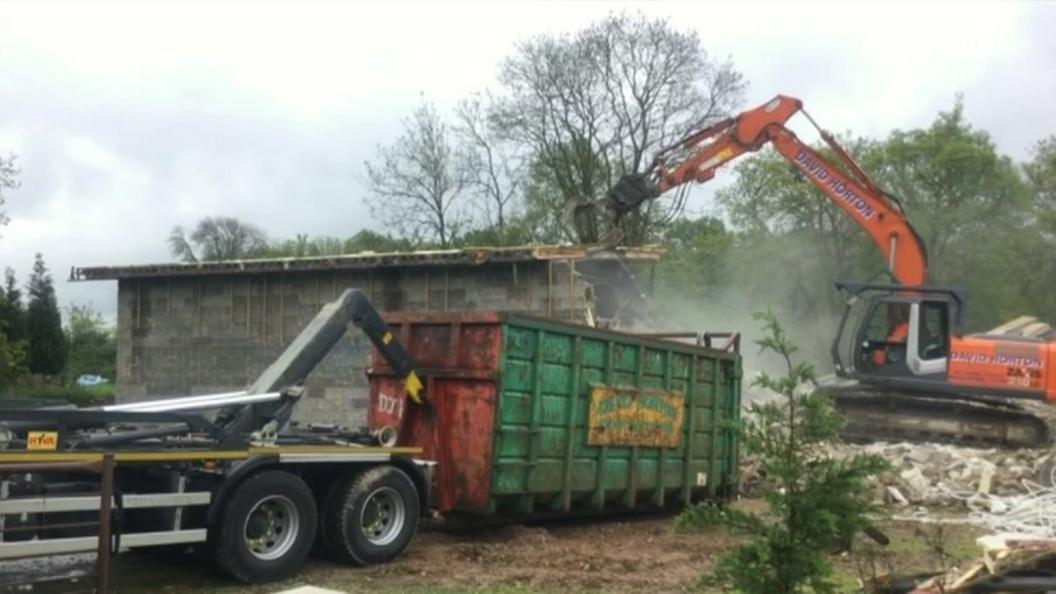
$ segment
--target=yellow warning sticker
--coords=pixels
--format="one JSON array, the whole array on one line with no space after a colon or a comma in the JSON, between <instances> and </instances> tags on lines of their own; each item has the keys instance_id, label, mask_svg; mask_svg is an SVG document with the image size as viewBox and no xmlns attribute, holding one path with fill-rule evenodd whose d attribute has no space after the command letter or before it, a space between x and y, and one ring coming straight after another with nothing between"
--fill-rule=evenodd
<instances>
[{"instance_id":1,"label":"yellow warning sticker","mask_svg":"<svg viewBox=\"0 0 1056 594\"><path fill-rule=\"evenodd\" d=\"M32 450L56 450L58 446L58 433L49 431L30 431L28 435L27 444L27 449Z\"/></svg>"}]
</instances>

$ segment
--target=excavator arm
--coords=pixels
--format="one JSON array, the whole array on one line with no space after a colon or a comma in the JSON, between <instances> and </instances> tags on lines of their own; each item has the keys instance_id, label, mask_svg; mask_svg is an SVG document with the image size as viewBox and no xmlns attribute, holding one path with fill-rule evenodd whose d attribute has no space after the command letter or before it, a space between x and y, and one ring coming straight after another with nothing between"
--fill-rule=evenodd
<instances>
[{"instance_id":1,"label":"excavator arm","mask_svg":"<svg viewBox=\"0 0 1056 594\"><path fill-rule=\"evenodd\" d=\"M683 184L710 181L720 166L746 153L755 152L769 143L833 202L855 220L882 252L893 276L903 286L919 286L927 281L927 256L924 244L905 216L898 202L880 189L830 134L819 127L802 108L802 102L795 98L779 95L766 104L693 133L659 152L647 172L622 177L606 197L607 207L619 217L638 208L641 204ZM843 172L798 138L785 124L793 115L801 111L818 130L849 173Z\"/></svg>"}]
</instances>

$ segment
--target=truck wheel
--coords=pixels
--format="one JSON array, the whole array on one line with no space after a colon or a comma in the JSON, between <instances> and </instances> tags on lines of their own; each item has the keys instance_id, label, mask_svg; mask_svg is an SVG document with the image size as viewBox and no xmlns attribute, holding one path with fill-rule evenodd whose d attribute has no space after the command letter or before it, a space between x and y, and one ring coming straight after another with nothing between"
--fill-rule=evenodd
<instances>
[{"instance_id":1,"label":"truck wheel","mask_svg":"<svg viewBox=\"0 0 1056 594\"><path fill-rule=\"evenodd\" d=\"M248 478L233 491L225 504L216 539L215 560L222 571L242 582L267 582L281 580L293 573L307 556L314 540L317 522L316 504L310 488L297 475L280 471L264 471Z\"/></svg>"},{"instance_id":2,"label":"truck wheel","mask_svg":"<svg viewBox=\"0 0 1056 594\"><path fill-rule=\"evenodd\" d=\"M360 565L369 565L390 561L405 550L416 532L419 510L418 492L412 480L400 469L390 466L379 466L337 482L330 490L326 498L322 515L321 540L328 553L335 559Z\"/></svg>"}]
</instances>

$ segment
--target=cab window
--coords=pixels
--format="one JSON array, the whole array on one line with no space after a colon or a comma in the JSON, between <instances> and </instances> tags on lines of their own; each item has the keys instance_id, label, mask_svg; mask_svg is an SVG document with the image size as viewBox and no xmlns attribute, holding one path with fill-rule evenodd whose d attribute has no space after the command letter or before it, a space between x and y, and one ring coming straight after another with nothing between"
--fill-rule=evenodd
<instances>
[{"instance_id":1,"label":"cab window","mask_svg":"<svg viewBox=\"0 0 1056 594\"><path fill-rule=\"evenodd\" d=\"M886 343L899 326L909 321L909 303L885 303L875 309L867 327L865 339L870 342L881 343Z\"/></svg>"},{"instance_id":2,"label":"cab window","mask_svg":"<svg viewBox=\"0 0 1056 594\"><path fill-rule=\"evenodd\" d=\"M921 310L919 334L919 354L921 359L926 360L942 359L948 355L948 306L946 302L926 301L921 303Z\"/></svg>"}]
</instances>

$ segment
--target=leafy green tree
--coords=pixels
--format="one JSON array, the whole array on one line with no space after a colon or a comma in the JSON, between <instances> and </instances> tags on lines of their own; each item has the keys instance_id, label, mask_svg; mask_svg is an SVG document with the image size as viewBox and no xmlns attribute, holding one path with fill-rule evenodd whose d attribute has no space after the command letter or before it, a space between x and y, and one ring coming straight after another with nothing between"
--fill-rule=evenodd
<instances>
[{"instance_id":1,"label":"leafy green tree","mask_svg":"<svg viewBox=\"0 0 1056 594\"><path fill-rule=\"evenodd\" d=\"M964 115L963 103L959 98L952 110L940 113L930 127L908 131L894 131L885 142L882 167L877 170L877 179L890 191L901 198L912 222L928 247L931 283L966 286L970 293L969 324L976 329L983 329L1024 313L1023 288L1017 266L1008 258L1031 219L1030 191L1017 167L1009 157L999 154L988 133L972 127Z\"/></svg>"},{"instance_id":2,"label":"leafy green tree","mask_svg":"<svg viewBox=\"0 0 1056 594\"><path fill-rule=\"evenodd\" d=\"M863 262L862 254L856 247L869 242L868 237L848 215L836 206L810 181L775 151L768 148L755 157L739 163L735 169L737 180L732 187L720 190L716 197L718 202L727 209L733 223L741 229L766 235L790 234L802 236L818 247L815 257L824 260L826 268L832 271L831 280L837 280L855 272L860 272L863 264L882 266L882 261ZM873 170L880 148L877 143L861 138L842 138L841 142L850 154L868 170ZM826 145L814 148L834 165L839 163L838 157Z\"/></svg>"},{"instance_id":3,"label":"leafy green tree","mask_svg":"<svg viewBox=\"0 0 1056 594\"><path fill-rule=\"evenodd\" d=\"M336 255L344 253L343 242L339 239L331 237L321 237L311 238L306 234L297 234L294 239L289 239L270 244L261 254L262 257L306 257L330 255Z\"/></svg>"},{"instance_id":4,"label":"leafy green tree","mask_svg":"<svg viewBox=\"0 0 1056 594\"><path fill-rule=\"evenodd\" d=\"M116 340L113 327L105 321L101 315L89 306L71 305L67 313L66 333L68 337L68 355L65 371L67 378L74 379L84 374L100 375L112 381L115 379L115 372L117 352Z\"/></svg>"},{"instance_id":5,"label":"leafy green tree","mask_svg":"<svg viewBox=\"0 0 1056 594\"><path fill-rule=\"evenodd\" d=\"M298 234L294 239L277 242L270 245L261 253L261 257L300 257L327 256L368 252L386 253L408 251L433 247L433 245L416 243L406 238L398 238L368 230L363 230L345 239L324 236L312 238L305 234Z\"/></svg>"},{"instance_id":6,"label":"leafy green tree","mask_svg":"<svg viewBox=\"0 0 1056 594\"><path fill-rule=\"evenodd\" d=\"M867 234L844 212L827 199L820 190L773 149L766 148L758 154L740 162L734 168L736 178L732 185L716 192L716 200L725 211L738 234L728 267L732 270L731 281L737 292L749 298L748 307L760 307L779 302L786 314L796 319L827 320L837 315L841 302L832 284L839 280L881 278L884 270L883 261ZM844 138L840 141L867 170L872 170L879 151L878 145L863 138ZM837 156L827 147L814 147L831 162L838 163ZM760 296L763 301L752 301L753 296Z\"/></svg>"},{"instance_id":7,"label":"leafy green tree","mask_svg":"<svg viewBox=\"0 0 1056 594\"><path fill-rule=\"evenodd\" d=\"M1034 148L1032 161L1026 164L1024 168L1033 192L1035 204L1039 211L1039 216L1044 225L1043 229L1049 239L1056 239L1056 135L1053 135L1039 142Z\"/></svg>"},{"instance_id":8,"label":"leafy green tree","mask_svg":"<svg viewBox=\"0 0 1056 594\"><path fill-rule=\"evenodd\" d=\"M26 315L26 326L28 334L28 366L31 373L54 377L63 371L67 357L67 345L52 279L46 267L42 255L38 253L35 259L33 270L28 287L29 302Z\"/></svg>"},{"instance_id":9,"label":"leafy green tree","mask_svg":"<svg viewBox=\"0 0 1056 594\"><path fill-rule=\"evenodd\" d=\"M753 384L781 396L778 400L750 405L750 413L740 428L742 447L747 454L758 457L761 473L770 483L764 493L767 509L759 513L728 509L707 508L690 512L711 522L717 522L749 537L749 541L721 556L706 583L727 586L742 594L824 594L837 592L829 553L847 544L853 535L870 527L869 515L874 509L865 480L887 469L886 461L874 455L857 455L840 461L826 455L825 443L838 437L842 422L828 398L810 389L816 377L813 366L792 360L797 350L772 312L755 314L764 324L764 337L756 342L764 349L781 357L787 372L780 378L761 373Z\"/></svg>"},{"instance_id":10,"label":"leafy green tree","mask_svg":"<svg viewBox=\"0 0 1056 594\"><path fill-rule=\"evenodd\" d=\"M963 262L965 253L962 249L977 242L993 231L996 223L1003 225L1020 223L1029 203L1027 190L1011 158L999 154L988 133L974 128L965 120L963 100L958 99L951 111L941 112L928 128L893 132L884 144L882 164L875 174L885 187L901 199L928 248L931 264L943 275L956 274L955 262Z\"/></svg>"},{"instance_id":11,"label":"leafy green tree","mask_svg":"<svg viewBox=\"0 0 1056 594\"><path fill-rule=\"evenodd\" d=\"M703 300L711 298L722 292L729 274L726 265L733 242L733 236L720 219L705 216L697 219L679 219L672 223L664 232L662 241L668 252L658 265L657 276L660 285L658 291L669 292L684 299Z\"/></svg>"},{"instance_id":12,"label":"leafy green tree","mask_svg":"<svg viewBox=\"0 0 1056 594\"><path fill-rule=\"evenodd\" d=\"M0 388L6 387L16 382L29 372L26 366L25 314L20 291L17 286L14 273L10 267L5 272L5 284L0 289Z\"/></svg>"},{"instance_id":13,"label":"leafy green tree","mask_svg":"<svg viewBox=\"0 0 1056 594\"><path fill-rule=\"evenodd\" d=\"M267 247L267 236L262 230L255 226L232 217L215 216L202 218L187 237L187 233L181 226L174 227L170 234L168 241L172 255L188 262L228 260L259 257Z\"/></svg>"},{"instance_id":14,"label":"leafy green tree","mask_svg":"<svg viewBox=\"0 0 1056 594\"><path fill-rule=\"evenodd\" d=\"M26 355L24 342L14 343L0 330L0 389L8 387L15 383L29 373L25 363Z\"/></svg>"},{"instance_id":15,"label":"leafy green tree","mask_svg":"<svg viewBox=\"0 0 1056 594\"><path fill-rule=\"evenodd\" d=\"M347 253L353 253L371 251L379 253L407 251L418 249L418 245L405 238L399 238L369 230L362 230L344 241L344 248Z\"/></svg>"},{"instance_id":16,"label":"leafy green tree","mask_svg":"<svg viewBox=\"0 0 1056 594\"><path fill-rule=\"evenodd\" d=\"M1034 220L1015 236L1017 241L1008 259L1016 265L1012 273L1018 277L1024 299L1028 302L1029 309L1024 312L1036 315L1051 323L1056 323L1056 260L1051 256L1056 250L1056 134L1036 144L1032 160L1024 166L1032 194L1034 207Z\"/></svg>"},{"instance_id":17,"label":"leafy green tree","mask_svg":"<svg viewBox=\"0 0 1056 594\"><path fill-rule=\"evenodd\" d=\"M466 232L457 240L456 247L463 247L470 246L483 247L521 246L536 243L549 243L544 241L537 241L532 229L530 220L523 216L509 217L501 228L497 225L474 228Z\"/></svg>"},{"instance_id":18,"label":"leafy green tree","mask_svg":"<svg viewBox=\"0 0 1056 594\"><path fill-rule=\"evenodd\" d=\"M524 183L525 211L521 221L533 242L552 244L571 242L592 243L598 240L601 231L590 207L591 201L577 197L568 190L566 181L561 180L561 173L569 164L560 160L591 158L588 152L571 147L552 154L535 154L527 166ZM578 219L576 214L581 211L588 216ZM586 169L584 164L580 163L575 168Z\"/></svg>"}]
</instances>

